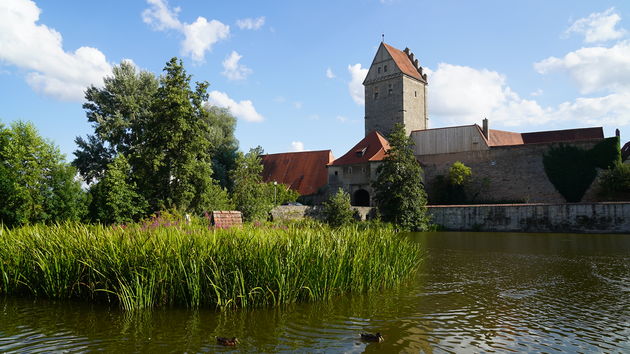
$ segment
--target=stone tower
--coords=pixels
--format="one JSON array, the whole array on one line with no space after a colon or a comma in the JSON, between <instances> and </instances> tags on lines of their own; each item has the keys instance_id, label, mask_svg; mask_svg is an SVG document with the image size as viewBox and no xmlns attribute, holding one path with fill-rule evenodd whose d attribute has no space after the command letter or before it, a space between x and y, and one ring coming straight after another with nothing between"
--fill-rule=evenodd
<instances>
[{"instance_id":1,"label":"stone tower","mask_svg":"<svg viewBox=\"0 0 630 354\"><path fill-rule=\"evenodd\" d=\"M382 42L381 43L363 84L365 88L365 133L366 137L371 131L378 131L386 137L396 123L403 123L408 136L414 130L427 129L428 121L426 95L427 78L414 55L407 47L403 52Z\"/></svg>"}]
</instances>

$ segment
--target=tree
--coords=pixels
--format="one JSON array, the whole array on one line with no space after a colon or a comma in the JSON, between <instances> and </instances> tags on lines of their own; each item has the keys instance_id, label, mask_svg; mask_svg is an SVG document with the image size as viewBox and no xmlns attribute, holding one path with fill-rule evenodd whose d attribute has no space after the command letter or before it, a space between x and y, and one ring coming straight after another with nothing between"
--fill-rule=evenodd
<instances>
[{"instance_id":1,"label":"tree","mask_svg":"<svg viewBox=\"0 0 630 354\"><path fill-rule=\"evenodd\" d=\"M377 207L384 221L391 222L406 230L417 231L425 229L428 224L428 220L426 208L426 195L423 183L422 170L413 153L413 141L406 135L402 125L397 124L388 137L390 146L386 156L377 170L377 177L372 186L375 191Z\"/></svg>"},{"instance_id":2,"label":"tree","mask_svg":"<svg viewBox=\"0 0 630 354\"><path fill-rule=\"evenodd\" d=\"M333 195L324 204L323 212L325 221L332 227L338 227L352 223L354 219L354 212L351 206L350 195L341 188L339 188L337 192Z\"/></svg>"},{"instance_id":3,"label":"tree","mask_svg":"<svg viewBox=\"0 0 630 354\"><path fill-rule=\"evenodd\" d=\"M239 153L236 160L236 167L232 173L232 179L234 184L233 199L237 210L241 211L244 219L248 221L257 220L265 220L273 206L272 200L270 200L266 184L262 182L262 173L263 167L261 161L262 148L259 147L252 149L246 154Z\"/></svg>"},{"instance_id":4,"label":"tree","mask_svg":"<svg viewBox=\"0 0 630 354\"><path fill-rule=\"evenodd\" d=\"M90 87L86 93L86 115L94 127L94 134L84 138L78 137L76 141L79 148L75 153L75 165L88 183L94 183L102 179L108 166L119 155L124 155L130 167L131 183L135 183L138 192L149 204L148 213L164 209L176 209L183 212L201 213L209 208L224 208L230 206L230 202L225 188L230 188L229 173L234 167L238 144L234 136L236 120L227 110L207 105L207 82L198 82L191 89L191 78L184 69L181 61L173 57L165 66L163 75L159 79L152 73L137 70L131 63L125 62L113 69L113 76L104 78L104 88ZM216 168L213 172L213 162Z\"/></svg>"},{"instance_id":5,"label":"tree","mask_svg":"<svg viewBox=\"0 0 630 354\"><path fill-rule=\"evenodd\" d=\"M74 153L76 157L73 163L88 183L95 181L103 175L107 167L113 160L117 154L122 153L130 158L132 166L136 164L135 159L142 159L145 136L150 127L151 106L154 96L158 89L158 80L154 74L146 71L138 72L135 66L129 61L123 61L120 65L113 68L112 75L104 78L104 85L101 89L90 85L85 94L86 102L83 106L88 120L94 127L94 135L88 135L87 140L77 136L75 140L79 148Z\"/></svg>"},{"instance_id":6,"label":"tree","mask_svg":"<svg viewBox=\"0 0 630 354\"><path fill-rule=\"evenodd\" d=\"M90 191L92 198L90 209L90 213L93 220L107 224L114 223L124 223L137 220L145 214L148 205L146 201L136 190L136 186L130 177L131 168L127 160L123 154L119 154L108 166L102 179L91 187Z\"/></svg>"},{"instance_id":7,"label":"tree","mask_svg":"<svg viewBox=\"0 0 630 354\"><path fill-rule=\"evenodd\" d=\"M75 180L76 170L66 163L58 149L51 143L42 138L31 123L15 122L8 129L0 124L0 202L0 221L9 226L15 226L29 223L46 222L56 222L66 220L76 220L80 219L84 210L85 197L79 182Z\"/></svg>"},{"instance_id":8,"label":"tree","mask_svg":"<svg viewBox=\"0 0 630 354\"><path fill-rule=\"evenodd\" d=\"M630 201L630 165L616 161L614 166L602 172L599 178L599 195L607 200L616 201Z\"/></svg>"}]
</instances>

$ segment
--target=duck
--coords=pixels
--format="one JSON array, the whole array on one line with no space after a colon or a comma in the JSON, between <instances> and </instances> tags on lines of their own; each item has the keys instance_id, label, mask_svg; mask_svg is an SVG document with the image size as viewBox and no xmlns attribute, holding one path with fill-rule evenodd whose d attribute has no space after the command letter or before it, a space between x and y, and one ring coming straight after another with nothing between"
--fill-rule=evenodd
<instances>
[{"instance_id":1,"label":"duck","mask_svg":"<svg viewBox=\"0 0 630 354\"><path fill-rule=\"evenodd\" d=\"M383 336L379 333L381 332L378 332L374 334L370 333L361 333L361 339L365 341L374 342L383 342L384 340Z\"/></svg>"},{"instance_id":2,"label":"duck","mask_svg":"<svg viewBox=\"0 0 630 354\"><path fill-rule=\"evenodd\" d=\"M217 343L218 343L225 346L236 346L237 343L239 343L239 340L235 337L230 338L222 337L216 337Z\"/></svg>"}]
</instances>

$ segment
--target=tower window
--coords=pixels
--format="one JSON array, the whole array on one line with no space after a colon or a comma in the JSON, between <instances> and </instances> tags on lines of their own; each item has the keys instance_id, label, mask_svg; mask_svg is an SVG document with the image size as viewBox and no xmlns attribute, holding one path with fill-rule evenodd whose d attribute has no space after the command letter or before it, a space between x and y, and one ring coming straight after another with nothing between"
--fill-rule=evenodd
<instances>
[{"instance_id":1,"label":"tower window","mask_svg":"<svg viewBox=\"0 0 630 354\"><path fill-rule=\"evenodd\" d=\"M414 91L414 97L417 97L417 91Z\"/></svg>"},{"instance_id":2,"label":"tower window","mask_svg":"<svg viewBox=\"0 0 630 354\"><path fill-rule=\"evenodd\" d=\"M383 71L386 72L387 72L387 65L384 65Z\"/></svg>"},{"instance_id":3,"label":"tower window","mask_svg":"<svg viewBox=\"0 0 630 354\"><path fill-rule=\"evenodd\" d=\"M382 73L381 72L381 68L380 65L377 69L378 74Z\"/></svg>"},{"instance_id":4,"label":"tower window","mask_svg":"<svg viewBox=\"0 0 630 354\"><path fill-rule=\"evenodd\" d=\"M374 89L374 99L375 101L378 97L378 89L376 86Z\"/></svg>"},{"instance_id":5,"label":"tower window","mask_svg":"<svg viewBox=\"0 0 630 354\"><path fill-rule=\"evenodd\" d=\"M393 91L392 86L392 84L389 84L388 87L388 95L391 95Z\"/></svg>"}]
</instances>

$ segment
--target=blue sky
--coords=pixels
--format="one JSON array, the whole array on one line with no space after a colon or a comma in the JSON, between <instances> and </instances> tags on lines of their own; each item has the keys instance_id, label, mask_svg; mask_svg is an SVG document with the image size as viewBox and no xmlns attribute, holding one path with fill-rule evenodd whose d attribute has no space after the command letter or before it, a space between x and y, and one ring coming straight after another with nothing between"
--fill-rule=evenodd
<instances>
[{"instance_id":1,"label":"blue sky","mask_svg":"<svg viewBox=\"0 0 630 354\"><path fill-rule=\"evenodd\" d=\"M242 151L260 145L269 153L290 151L331 149L338 158L363 137L363 91L362 82L384 32L386 42L400 49L409 47L429 73L429 127L479 123L486 116L492 128L522 132L594 126L604 126L606 136L612 136L616 127L622 131L622 143L630 139L630 1L418 1L396 0L321 1L213 1L169 0L103 1L1 0L0 5L0 121L5 124L15 120L31 121L72 160L75 137L92 132L81 106L84 87L91 83L97 84L122 60L131 60L138 67L158 74L170 57L179 56L194 79L210 81L210 103L230 108L238 118L236 134Z\"/></svg>"}]
</instances>

